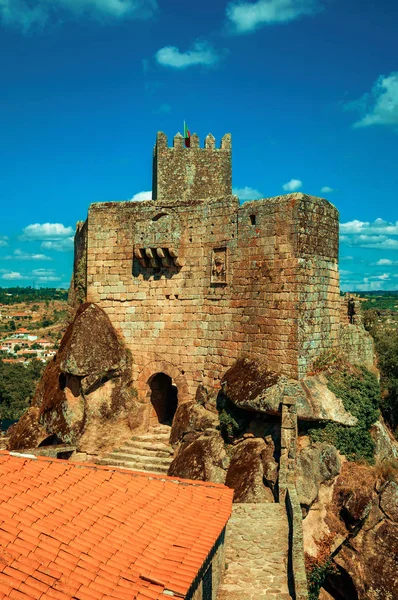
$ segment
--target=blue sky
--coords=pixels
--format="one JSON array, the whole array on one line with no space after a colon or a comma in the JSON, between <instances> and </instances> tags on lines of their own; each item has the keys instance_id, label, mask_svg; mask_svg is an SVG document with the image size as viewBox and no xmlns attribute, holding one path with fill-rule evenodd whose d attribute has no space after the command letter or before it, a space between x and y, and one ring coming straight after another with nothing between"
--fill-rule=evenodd
<instances>
[{"instance_id":1,"label":"blue sky","mask_svg":"<svg viewBox=\"0 0 398 600\"><path fill-rule=\"evenodd\" d=\"M0 0L0 198L2 210L0 225L0 285L33 285L68 286L73 260L73 232L77 221L85 219L90 202L148 197L151 186L151 155L157 129L165 131L170 138L182 128L183 119L202 139L211 131L218 141L225 132L233 133L233 185L241 200L274 196L293 189L328 198L339 209L341 218L340 276L343 290L398 289L398 216L397 205L398 151L398 3L394 0L303 0L211 1L153 0Z\"/></svg>"}]
</instances>

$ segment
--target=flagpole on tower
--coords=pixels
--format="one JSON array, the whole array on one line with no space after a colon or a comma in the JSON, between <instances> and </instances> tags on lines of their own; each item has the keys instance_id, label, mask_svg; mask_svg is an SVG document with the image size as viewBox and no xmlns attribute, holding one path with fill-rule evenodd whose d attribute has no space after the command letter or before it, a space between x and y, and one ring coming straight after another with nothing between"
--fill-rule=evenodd
<instances>
[{"instance_id":1,"label":"flagpole on tower","mask_svg":"<svg viewBox=\"0 0 398 600\"><path fill-rule=\"evenodd\" d=\"M186 147L190 147L190 132L186 125L185 119L184 121L184 137L185 145Z\"/></svg>"}]
</instances>

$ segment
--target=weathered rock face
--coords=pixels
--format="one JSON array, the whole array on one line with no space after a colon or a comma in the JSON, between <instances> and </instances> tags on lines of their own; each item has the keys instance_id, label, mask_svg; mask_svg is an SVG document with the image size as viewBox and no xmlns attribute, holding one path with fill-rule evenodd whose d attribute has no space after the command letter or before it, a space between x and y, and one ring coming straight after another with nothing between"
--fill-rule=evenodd
<instances>
[{"instance_id":1,"label":"weathered rock face","mask_svg":"<svg viewBox=\"0 0 398 600\"><path fill-rule=\"evenodd\" d=\"M377 460L394 459L398 459L398 442L395 440L385 424L381 416L378 421L371 427L371 435L375 445L375 456Z\"/></svg>"},{"instance_id":2,"label":"weathered rock face","mask_svg":"<svg viewBox=\"0 0 398 600\"><path fill-rule=\"evenodd\" d=\"M219 424L218 415L206 409L201 405L193 401L186 403L180 404L177 409L173 421L170 438L170 443L174 446L181 443L189 443L193 441L203 433L207 428L216 428Z\"/></svg>"},{"instance_id":3,"label":"weathered rock face","mask_svg":"<svg viewBox=\"0 0 398 600\"><path fill-rule=\"evenodd\" d=\"M398 597L398 484L380 476L378 469L364 465L346 462L342 467L340 475L335 480L332 487L333 492L328 504L322 508L318 525L325 536L333 540L330 547L333 554L333 560L340 574L327 577L324 587L327 592L323 596L341 600L378 600L382 599L389 600ZM306 539L307 519L311 521L312 507L309 514L303 521L304 536Z\"/></svg>"},{"instance_id":4,"label":"weathered rock face","mask_svg":"<svg viewBox=\"0 0 398 600\"><path fill-rule=\"evenodd\" d=\"M278 466L273 457L274 447L271 438L268 438L267 443L262 439L258 438L249 438L238 443L234 448L229 468L227 474L225 484L234 490L234 502L243 503L255 503L274 502L274 496L273 491L276 483L278 471Z\"/></svg>"},{"instance_id":5,"label":"weathered rock face","mask_svg":"<svg viewBox=\"0 0 398 600\"><path fill-rule=\"evenodd\" d=\"M298 454L297 460L296 481L296 486L300 503L305 514L318 496L321 483L332 480L340 472L341 466L341 462L337 451L335 447L331 445L322 443L317 443L301 450Z\"/></svg>"},{"instance_id":6,"label":"weathered rock face","mask_svg":"<svg viewBox=\"0 0 398 600\"><path fill-rule=\"evenodd\" d=\"M7 448L16 450L23 448L33 448L38 446L44 439L48 437L48 433L44 427L39 424L39 409L36 407L30 407L23 415L18 422L8 430L8 439Z\"/></svg>"},{"instance_id":7,"label":"weathered rock face","mask_svg":"<svg viewBox=\"0 0 398 600\"><path fill-rule=\"evenodd\" d=\"M283 396L283 387L278 386L280 376L268 369L266 364L260 361L254 361L243 358L238 360L225 374L221 383L224 392L229 399L238 407L246 410L257 411L265 413L275 414L279 412L279 406Z\"/></svg>"},{"instance_id":8,"label":"weathered rock face","mask_svg":"<svg viewBox=\"0 0 398 600\"><path fill-rule=\"evenodd\" d=\"M299 381L278 375L269 370L263 362L240 359L226 373L222 381L223 390L230 401L240 408L265 414L272 415L280 414L282 398L286 395L295 399L298 419L312 421L329 421L351 426L355 426L358 420L345 409L341 400L336 395L328 389L326 377L321 374L312 376L308 376Z\"/></svg>"},{"instance_id":9,"label":"weathered rock face","mask_svg":"<svg viewBox=\"0 0 398 600\"><path fill-rule=\"evenodd\" d=\"M176 457L171 464L168 473L169 476L175 476L190 479L206 481L211 481L217 483L224 483L226 475L226 467L228 463L223 440L219 432L213 429L209 429L190 443L185 443L180 449Z\"/></svg>"},{"instance_id":10,"label":"weathered rock face","mask_svg":"<svg viewBox=\"0 0 398 600\"><path fill-rule=\"evenodd\" d=\"M54 434L64 442L77 445L79 449L89 453L94 453L115 445L122 439L130 436L132 430L144 425L143 407L136 401L131 381L131 359L129 353L120 345L117 335L105 313L94 304L84 304L79 307L73 322L69 326L62 340L58 353L52 362L48 364L33 399L33 406L16 425L9 442L10 449L34 447L49 435Z\"/></svg>"}]
</instances>

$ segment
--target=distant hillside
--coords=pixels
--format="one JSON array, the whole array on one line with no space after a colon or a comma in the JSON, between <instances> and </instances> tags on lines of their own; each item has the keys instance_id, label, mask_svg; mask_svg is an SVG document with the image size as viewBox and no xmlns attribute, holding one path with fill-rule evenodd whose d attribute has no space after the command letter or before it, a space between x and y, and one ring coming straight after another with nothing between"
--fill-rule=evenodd
<instances>
[{"instance_id":1,"label":"distant hillside","mask_svg":"<svg viewBox=\"0 0 398 600\"><path fill-rule=\"evenodd\" d=\"M389 311L398 312L398 291L372 291L368 292L356 292L356 295L362 298L367 299L362 303L362 308L366 310L369 309L374 309L379 311L383 311L387 310Z\"/></svg>"},{"instance_id":2,"label":"distant hillside","mask_svg":"<svg viewBox=\"0 0 398 600\"><path fill-rule=\"evenodd\" d=\"M37 289L30 287L11 287L9 288L0 288L0 304L6 305L10 305L23 302L31 302L61 300L66 301L68 296L68 290L52 288L41 288Z\"/></svg>"}]
</instances>

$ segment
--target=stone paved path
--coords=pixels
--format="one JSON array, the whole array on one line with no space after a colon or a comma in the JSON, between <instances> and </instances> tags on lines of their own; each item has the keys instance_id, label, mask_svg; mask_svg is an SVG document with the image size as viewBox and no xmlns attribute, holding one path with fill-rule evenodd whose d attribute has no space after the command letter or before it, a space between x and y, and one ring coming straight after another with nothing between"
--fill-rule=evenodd
<instances>
[{"instance_id":1,"label":"stone paved path","mask_svg":"<svg viewBox=\"0 0 398 600\"><path fill-rule=\"evenodd\" d=\"M218 600L290 600L291 596L288 591L287 574L288 542L288 524L284 504L234 504L232 516L227 527L227 531L225 547L227 567L217 596Z\"/></svg>"}]
</instances>

